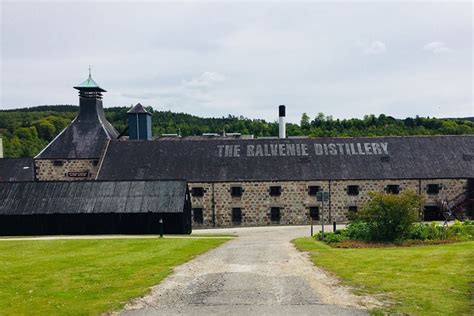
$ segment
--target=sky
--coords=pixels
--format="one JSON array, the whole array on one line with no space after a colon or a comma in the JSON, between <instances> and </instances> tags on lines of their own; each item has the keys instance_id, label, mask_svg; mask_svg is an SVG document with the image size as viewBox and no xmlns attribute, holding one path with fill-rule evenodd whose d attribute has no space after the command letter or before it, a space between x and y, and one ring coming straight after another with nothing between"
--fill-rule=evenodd
<instances>
[{"instance_id":1,"label":"sky","mask_svg":"<svg viewBox=\"0 0 474 316\"><path fill-rule=\"evenodd\" d=\"M206 117L221 117L229 114L273 121L278 117L278 104L286 104L288 121L298 123L303 112L314 118L320 111L335 118L360 118L367 114L385 114L400 118L416 116L455 117L474 116L473 93L473 6L471 2L297 2L293 1L239 2L212 2L196 1L174 2L81 1L47 2L1 1L1 71L0 110L46 104L78 104L78 95L72 87L86 79L91 64L93 79L108 91L104 96L104 106L129 106L139 102L155 109L183 112Z\"/></svg>"}]
</instances>

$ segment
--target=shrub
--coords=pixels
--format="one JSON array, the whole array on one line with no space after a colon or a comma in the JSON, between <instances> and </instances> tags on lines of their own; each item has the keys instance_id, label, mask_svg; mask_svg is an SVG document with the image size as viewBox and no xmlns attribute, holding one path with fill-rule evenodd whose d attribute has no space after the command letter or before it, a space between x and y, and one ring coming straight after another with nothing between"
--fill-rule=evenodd
<instances>
[{"instance_id":1,"label":"shrub","mask_svg":"<svg viewBox=\"0 0 474 316\"><path fill-rule=\"evenodd\" d=\"M413 224L410 229L408 234L406 235L406 239L419 240L435 240L446 239L447 235L446 234L446 228L437 224L434 222L430 224L417 223Z\"/></svg>"},{"instance_id":2,"label":"shrub","mask_svg":"<svg viewBox=\"0 0 474 316\"><path fill-rule=\"evenodd\" d=\"M324 237L324 241L329 244L334 243L340 242L349 238L346 235L345 230L337 230L334 232L325 232ZM322 240L322 235L320 232L316 234L315 237L318 240Z\"/></svg>"},{"instance_id":3,"label":"shrub","mask_svg":"<svg viewBox=\"0 0 474 316\"><path fill-rule=\"evenodd\" d=\"M420 240L441 240L450 239L467 240L474 239L474 224L471 222L466 222L462 223L457 221L452 225L447 227L441 226L434 222L430 224L425 224L419 223L413 224L408 235L407 234L407 239Z\"/></svg>"},{"instance_id":4,"label":"shrub","mask_svg":"<svg viewBox=\"0 0 474 316\"><path fill-rule=\"evenodd\" d=\"M407 191L398 195L383 193L369 193L371 200L365 206L358 215L358 219L364 222L368 225L369 235L369 241L375 241L391 242L400 240L409 235L413 223L419 219L419 210L423 202L423 198L412 191Z\"/></svg>"},{"instance_id":5,"label":"shrub","mask_svg":"<svg viewBox=\"0 0 474 316\"><path fill-rule=\"evenodd\" d=\"M368 223L358 220L355 221L350 223L346 228L348 238L352 240L366 241L370 239L370 233Z\"/></svg>"},{"instance_id":6,"label":"shrub","mask_svg":"<svg viewBox=\"0 0 474 316\"><path fill-rule=\"evenodd\" d=\"M446 234L447 238L452 238L456 239L469 240L474 238L474 225L473 223L468 221L466 222L462 222L456 221L455 223L447 228Z\"/></svg>"}]
</instances>

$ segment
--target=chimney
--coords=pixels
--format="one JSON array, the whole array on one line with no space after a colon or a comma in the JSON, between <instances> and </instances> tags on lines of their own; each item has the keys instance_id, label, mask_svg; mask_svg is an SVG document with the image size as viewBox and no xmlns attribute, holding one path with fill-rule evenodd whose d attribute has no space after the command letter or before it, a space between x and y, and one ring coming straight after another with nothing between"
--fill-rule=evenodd
<instances>
[{"instance_id":1,"label":"chimney","mask_svg":"<svg viewBox=\"0 0 474 316\"><path fill-rule=\"evenodd\" d=\"M280 105L279 108L279 138L286 138L286 125L285 118L286 114L285 105Z\"/></svg>"},{"instance_id":2,"label":"chimney","mask_svg":"<svg viewBox=\"0 0 474 316\"><path fill-rule=\"evenodd\" d=\"M3 158L4 157L3 150L3 141L1 137L0 138L0 158Z\"/></svg>"}]
</instances>

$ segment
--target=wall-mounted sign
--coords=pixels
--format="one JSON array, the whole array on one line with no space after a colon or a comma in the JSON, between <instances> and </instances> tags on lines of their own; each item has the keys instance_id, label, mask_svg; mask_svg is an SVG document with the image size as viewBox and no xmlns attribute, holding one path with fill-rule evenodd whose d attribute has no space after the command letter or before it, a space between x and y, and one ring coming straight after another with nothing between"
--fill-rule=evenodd
<instances>
[{"instance_id":1,"label":"wall-mounted sign","mask_svg":"<svg viewBox=\"0 0 474 316\"><path fill-rule=\"evenodd\" d=\"M321 143L307 144L303 143L265 144L228 145L217 145L217 157L239 157L244 156L248 157L303 156L333 156L344 155L351 156L374 155L388 155L388 142L370 142L362 143L343 142L339 143Z\"/></svg>"},{"instance_id":2,"label":"wall-mounted sign","mask_svg":"<svg viewBox=\"0 0 474 316\"><path fill-rule=\"evenodd\" d=\"M74 171L72 172L68 172L67 175L68 177L77 178L81 178L88 177L89 175L89 171L84 171L76 172L78 171Z\"/></svg>"}]
</instances>

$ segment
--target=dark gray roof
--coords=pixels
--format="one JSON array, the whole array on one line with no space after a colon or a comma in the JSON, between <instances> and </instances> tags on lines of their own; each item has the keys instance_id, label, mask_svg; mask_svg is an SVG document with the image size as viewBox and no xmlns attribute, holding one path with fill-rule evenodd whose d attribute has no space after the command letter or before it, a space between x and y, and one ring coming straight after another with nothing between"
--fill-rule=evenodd
<instances>
[{"instance_id":1,"label":"dark gray roof","mask_svg":"<svg viewBox=\"0 0 474 316\"><path fill-rule=\"evenodd\" d=\"M205 141L176 140L164 141L110 141L99 175L99 179L106 180L158 179L177 178L193 182L206 181L244 181L297 180L380 179L474 178L474 136L415 136L407 137L314 138L310 139L272 139Z\"/></svg>"},{"instance_id":2,"label":"dark gray roof","mask_svg":"<svg viewBox=\"0 0 474 316\"><path fill-rule=\"evenodd\" d=\"M125 181L119 182L81 181L79 182L18 182L0 183L0 214L7 215L49 214L96 213L142 213L146 212L161 213L176 213L183 212L186 190L186 182L182 181Z\"/></svg>"},{"instance_id":3,"label":"dark gray roof","mask_svg":"<svg viewBox=\"0 0 474 316\"><path fill-rule=\"evenodd\" d=\"M34 160L31 158L2 158L0 161L0 182L9 181L34 181Z\"/></svg>"},{"instance_id":4,"label":"dark gray roof","mask_svg":"<svg viewBox=\"0 0 474 316\"><path fill-rule=\"evenodd\" d=\"M105 145L108 140L118 138L118 133L114 128L107 120L104 113L101 100L92 98L89 99L81 98L80 111L77 117L73 120L71 124L67 127L40 152L35 158L42 159L65 159L69 158L82 159L96 159L100 158Z\"/></svg>"},{"instance_id":5,"label":"dark gray roof","mask_svg":"<svg viewBox=\"0 0 474 316\"><path fill-rule=\"evenodd\" d=\"M127 112L127 113L140 114L145 114L152 115L139 103L138 102L135 106L128 111Z\"/></svg>"}]
</instances>

